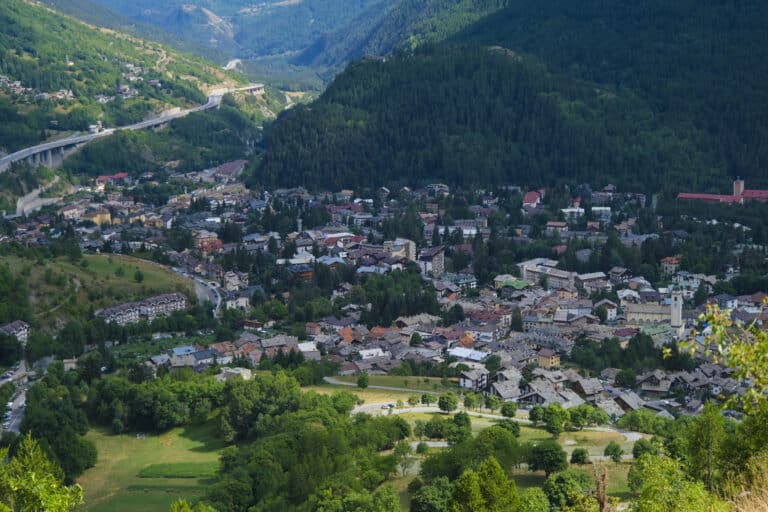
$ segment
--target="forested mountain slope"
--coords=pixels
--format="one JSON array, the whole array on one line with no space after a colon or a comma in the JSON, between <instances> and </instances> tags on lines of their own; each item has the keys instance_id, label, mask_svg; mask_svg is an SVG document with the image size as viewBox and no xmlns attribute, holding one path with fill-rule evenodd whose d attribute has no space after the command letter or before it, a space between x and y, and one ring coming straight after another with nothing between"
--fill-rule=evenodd
<instances>
[{"instance_id":1,"label":"forested mountain slope","mask_svg":"<svg viewBox=\"0 0 768 512\"><path fill-rule=\"evenodd\" d=\"M174 48L203 57L213 62L226 62L226 56L221 52L201 42L178 37L160 28L123 15L102 5L95 0L39 0L42 4L92 25L105 28L132 35L139 38L168 45Z\"/></svg>"},{"instance_id":2,"label":"forested mountain slope","mask_svg":"<svg viewBox=\"0 0 768 512\"><path fill-rule=\"evenodd\" d=\"M768 151L768 92L766 88L768 32L761 29L761 20L768 19L768 5L754 0L736 3L715 0L683 1L673 6L654 0L630 4L588 0L574 4L558 0L541 4L530 0L516 0L451 38L451 42L380 62L363 62L348 67L314 105L286 113L271 133L259 176L264 182L316 186L365 186L400 182L414 184L435 179L459 185L517 183L549 184L561 180L598 183L609 181L646 190L719 189L735 174L764 185Z\"/></svg>"},{"instance_id":3,"label":"forested mountain slope","mask_svg":"<svg viewBox=\"0 0 768 512\"><path fill-rule=\"evenodd\" d=\"M204 44L212 48L217 48L230 55L242 58L257 58L275 56L303 50L323 34L336 30L370 8L378 8L380 13L391 0L315 0L254 2L243 0L200 0L196 1L168 0L161 2L154 0L94 0L100 4L125 16L160 28L185 40Z\"/></svg>"},{"instance_id":4,"label":"forested mountain slope","mask_svg":"<svg viewBox=\"0 0 768 512\"><path fill-rule=\"evenodd\" d=\"M382 15L378 12L365 11L352 23L335 32L328 34L294 59L296 64L335 68L355 59L365 56L384 56L400 49L412 49L421 44L441 41L454 35L486 15L495 11L502 7L504 0L399 0Z\"/></svg>"},{"instance_id":5,"label":"forested mountain slope","mask_svg":"<svg viewBox=\"0 0 768 512\"><path fill-rule=\"evenodd\" d=\"M354 64L341 74L316 103L284 113L268 137L267 154L258 175L265 183L317 187L360 187L400 183L415 185L434 179L463 186L531 182L542 185L561 180L581 182L598 180L615 181L641 187L658 186L667 179L705 181L718 172L707 157L658 123L645 103L629 93L620 94L549 73L535 59L477 46L459 47L437 46L422 49L413 55L384 61L368 61Z\"/></svg>"},{"instance_id":6,"label":"forested mountain slope","mask_svg":"<svg viewBox=\"0 0 768 512\"><path fill-rule=\"evenodd\" d=\"M702 0L615 2L601 0L563 1L509 0L507 8L487 17L453 39L458 42L472 41L502 46L535 54L550 66L571 76L597 82L621 91L628 89L639 93L666 124L684 130L696 130L703 138L703 147L713 148L714 156L721 159L731 174L768 183L768 96L768 29L768 3L760 0Z\"/></svg>"},{"instance_id":7,"label":"forested mountain slope","mask_svg":"<svg viewBox=\"0 0 768 512\"><path fill-rule=\"evenodd\" d=\"M206 103L205 90L213 85L233 84L239 80L197 58L177 53L161 45L144 41L108 30L100 30L39 5L20 0L4 0L0 5L0 134L0 150L11 151L34 144L59 132L88 129L88 125L101 121L107 126L125 125L141 120L147 113L172 107Z\"/></svg>"}]
</instances>

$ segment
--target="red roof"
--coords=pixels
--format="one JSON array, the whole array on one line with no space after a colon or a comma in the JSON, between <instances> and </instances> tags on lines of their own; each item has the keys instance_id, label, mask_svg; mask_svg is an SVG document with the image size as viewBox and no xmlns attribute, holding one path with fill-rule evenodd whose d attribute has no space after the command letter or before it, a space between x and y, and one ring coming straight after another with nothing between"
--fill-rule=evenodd
<instances>
[{"instance_id":1,"label":"red roof","mask_svg":"<svg viewBox=\"0 0 768 512\"><path fill-rule=\"evenodd\" d=\"M744 190L742 197L745 199L768 200L768 190Z\"/></svg>"},{"instance_id":2,"label":"red roof","mask_svg":"<svg viewBox=\"0 0 768 512\"><path fill-rule=\"evenodd\" d=\"M125 179L129 177L128 173L124 172L120 172L122 173L118 173L112 176L112 179L118 180L121 179Z\"/></svg>"},{"instance_id":3,"label":"red roof","mask_svg":"<svg viewBox=\"0 0 768 512\"><path fill-rule=\"evenodd\" d=\"M740 201L740 197L731 195L710 194L700 193L679 193L677 199L694 200L698 200L714 202L731 203Z\"/></svg>"},{"instance_id":4,"label":"red roof","mask_svg":"<svg viewBox=\"0 0 768 512\"><path fill-rule=\"evenodd\" d=\"M523 199L523 203L524 205L529 204L534 204L538 203L541 197L540 193L536 191L531 191L526 193Z\"/></svg>"}]
</instances>

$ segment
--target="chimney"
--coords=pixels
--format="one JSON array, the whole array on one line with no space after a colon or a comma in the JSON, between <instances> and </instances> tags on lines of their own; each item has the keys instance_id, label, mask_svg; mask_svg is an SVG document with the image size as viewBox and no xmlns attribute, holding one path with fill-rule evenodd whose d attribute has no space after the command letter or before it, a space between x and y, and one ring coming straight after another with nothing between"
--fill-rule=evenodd
<instances>
[{"instance_id":1,"label":"chimney","mask_svg":"<svg viewBox=\"0 0 768 512\"><path fill-rule=\"evenodd\" d=\"M744 192L745 184L744 180L737 177L737 178L733 183L733 195L737 197L738 197L742 196Z\"/></svg>"}]
</instances>

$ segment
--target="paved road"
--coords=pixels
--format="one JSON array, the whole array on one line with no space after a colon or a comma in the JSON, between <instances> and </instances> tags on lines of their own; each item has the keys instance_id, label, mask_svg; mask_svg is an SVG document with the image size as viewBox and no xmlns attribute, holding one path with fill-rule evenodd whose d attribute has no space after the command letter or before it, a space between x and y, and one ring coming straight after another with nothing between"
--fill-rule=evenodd
<instances>
[{"instance_id":1,"label":"paved road","mask_svg":"<svg viewBox=\"0 0 768 512\"><path fill-rule=\"evenodd\" d=\"M217 89L211 92L206 104L186 110L175 110L163 113L156 118L123 127L107 129L99 133L82 135L76 135L63 139L26 148L1 158L0 159L0 173L8 169L11 163L25 159L35 154L47 151L85 143L110 135L116 131L123 130L133 130L151 128L185 116L191 113L198 112L218 107L221 103L222 98L226 93L249 89L249 87L234 89Z\"/></svg>"},{"instance_id":2,"label":"paved road","mask_svg":"<svg viewBox=\"0 0 768 512\"><path fill-rule=\"evenodd\" d=\"M26 363L22 360L20 363L19 368L14 374L13 378L15 383L17 384L18 390L12 399L13 405L10 411L11 415L10 416L8 428L2 430L13 432L19 435L20 431L20 426L23 419L26 403L26 388L19 383L19 379L24 379L27 373ZM6 408L6 404L1 404L5 412L9 411Z\"/></svg>"},{"instance_id":3,"label":"paved road","mask_svg":"<svg viewBox=\"0 0 768 512\"><path fill-rule=\"evenodd\" d=\"M171 267L171 270L193 281L195 286L195 292L200 302L209 301L214 305L213 310L214 317L217 317L223 304L223 299L219 288L213 286L207 281L197 276L191 275L184 270L177 267Z\"/></svg>"}]
</instances>

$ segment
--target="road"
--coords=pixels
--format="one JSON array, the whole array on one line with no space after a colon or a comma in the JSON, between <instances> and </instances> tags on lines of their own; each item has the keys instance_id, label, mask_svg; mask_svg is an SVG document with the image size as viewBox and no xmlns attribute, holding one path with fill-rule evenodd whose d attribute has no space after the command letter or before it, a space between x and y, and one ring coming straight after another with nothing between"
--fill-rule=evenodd
<instances>
[{"instance_id":1,"label":"road","mask_svg":"<svg viewBox=\"0 0 768 512\"><path fill-rule=\"evenodd\" d=\"M41 198L39 195L55 185L60 181L60 177L57 175L51 183L45 186L42 186L34 190L28 194L18 199L16 207L16 214L20 216L36 211L47 205L56 203L61 201L62 197L49 197Z\"/></svg>"},{"instance_id":2,"label":"road","mask_svg":"<svg viewBox=\"0 0 768 512\"><path fill-rule=\"evenodd\" d=\"M97 133L82 135L74 135L64 139L32 146L0 158L0 173L10 168L10 164L30 157L38 153L86 143L111 135L116 131L145 129L164 124L192 113L218 108L224 95L231 92L250 89L250 86L236 89L217 89L212 91L204 105L184 110L175 110L161 113L158 117L122 127L107 129Z\"/></svg>"},{"instance_id":3,"label":"road","mask_svg":"<svg viewBox=\"0 0 768 512\"><path fill-rule=\"evenodd\" d=\"M176 267L171 267L171 270L186 278L190 279L194 282L196 295L201 302L209 301L214 305L213 310L214 317L217 317L223 304L223 300L219 288L213 286L207 281L197 276L192 275L180 268Z\"/></svg>"},{"instance_id":4,"label":"road","mask_svg":"<svg viewBox=\"0 0 768 512\"><path fill-rule=\"evenodd\" d=\"M20 434L20 426L23 419L26 403L26 387L21 381L25 379L27 372L26 363L22 360L17 371L15 371L12 378L18 389L12 400L13 404L10 410L9 427L3 431L8 431ZM9 412L5 404L2 404L5 411Z\"/></svg>"}]
</instances>

